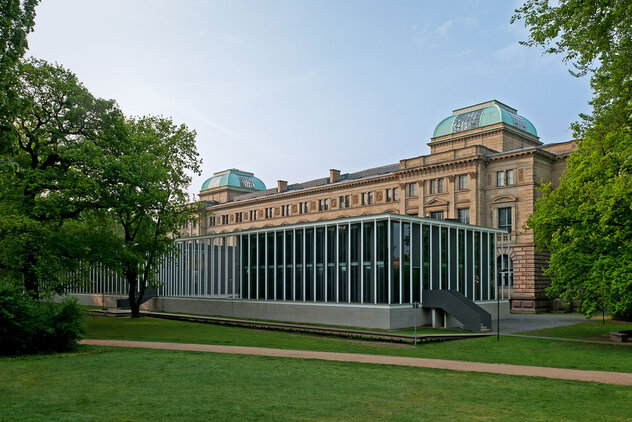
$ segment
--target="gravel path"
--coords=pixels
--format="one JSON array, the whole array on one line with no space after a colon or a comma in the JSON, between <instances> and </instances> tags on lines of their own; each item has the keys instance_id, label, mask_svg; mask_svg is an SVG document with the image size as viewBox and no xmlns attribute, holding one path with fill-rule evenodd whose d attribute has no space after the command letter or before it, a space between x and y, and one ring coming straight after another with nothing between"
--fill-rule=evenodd
<instances>
[{"instance_id":1,"label":"gravel path","mask_svg":"<svg viewBox=\"0 0 632 422\"><path fill-rule=\"evenodd\" d=\"M528 376L623 385L632 385L632 373L568 369L530 366L433 359L376 355L293 350L253 347L211 345L178 343L112 340L82 340L81 344L89 345L191 351L292 358L378 364L383 364L452 370Z\"/></svg>"}]
</instances>

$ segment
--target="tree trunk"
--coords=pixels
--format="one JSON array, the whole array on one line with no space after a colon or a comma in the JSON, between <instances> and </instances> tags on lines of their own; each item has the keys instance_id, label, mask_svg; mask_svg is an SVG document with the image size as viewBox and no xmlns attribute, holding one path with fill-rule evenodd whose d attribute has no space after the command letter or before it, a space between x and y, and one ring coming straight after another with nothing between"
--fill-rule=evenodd
<instances>
[{"instance_id":1,"label":"tree trunk","mask_svg":"<svg viewBox=\"0 0 632 422\"><path fill-rule=\"evenodd\" d=\"M138 270L128 268L126 272L126 277L128 281L129 287L129 295L128 295L131 313L132 318L140 318L140 304L142 300L142 294L137 298L136 294L138 283Z\"/></svg>"},{"instance_id":2,"label":"tree trunk","mask_svg":"<svg viewBox=\"0 0 632 422\"><path fill-rule=\"evenodd\" d=\"M33 298L38 299L39 297L39 281L32 265L27 265L23 271L24 281L24 285L25 289Z\"/></svg>"}]
</instances>

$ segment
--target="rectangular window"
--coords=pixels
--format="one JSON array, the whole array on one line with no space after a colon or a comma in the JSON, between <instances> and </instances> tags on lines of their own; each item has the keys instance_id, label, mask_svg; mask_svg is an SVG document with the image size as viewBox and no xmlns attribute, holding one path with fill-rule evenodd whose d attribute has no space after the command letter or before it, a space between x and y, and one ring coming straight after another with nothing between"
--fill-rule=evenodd
<instances>
[{"instance_id":1,"label":"rectangular window","mask_svg":"<svg viewBox=\"0 0 632 422\"><path fill-rule=\"evenodd\" d=\"M215 216L211 216L213 217L209 217L209 226L215 226Z\"/></svg>"},{"instance_id":2,"label":"rectangular window","mask_svg":"<svg viewBox=\"0 0 632 422\"><path fill-rule=\"evenodd\" d=\"M442 193L444 192L444 181L443 177L438 179L432 179L430 182L430 192L431 194Z\"/></svg>"},{"instance_id":3,"label":"rectangular window","mask_svg":"<svg viewBox=\"0 0 632 422\"><path fill-rule=\"evenodd\" d=\"M458 219L460 223L465 224L470 224L469 208L465 208L467 209L458 209Z\"/></svg>"},{"instance_id":4,"label":"rectangular window","mask_svg":"<svg viewBox=\"0 0 632 422\"><path fill-rule=\"evenodd\" d=\"M329 199L325 199L324 202L324 210L328 210L329 208Z\"/></svg>"},{"instance_id":5,"label":"rectangular window","mask_svg":"<svg viewBox=\"0 0 632 422\"><path fill-rule=\"evenodd\" d=\"M512 229L512 224L511 207L507 207L498 209L498 214L499 228L504 229L511 233Z\"/></svg>"},{"instance_id":6,"label":"rectangular window","mask_svg":"<svg viewBox=\"0 0 632 422\"><path fill-rule=\"evenodd\" d=\"M417 195L417 184L415 183L409 183L408 186L408 196L411 197L416 197Z\"/></svg>"},{"instance_id":7,"label":"rectangular window","mask_svg":"<svg viewBox=\"0 0 632 422\"><path fill-rule=\"evenodd\" d=\"M461 190L467 190L468 188L468 175L461 175L459 176L458 177L458 189Z\"/></svg>"},{"instance_id":8,"label":"rectangular window","mask_svg":"<svg viewBox=\"0 0 632 422\"><path fill-rule=\"evenodd\" d=\"M443 211L438 211L434 212L431 212L430 214L430 218L435 219L442 220L443 218Z\"/></svg>"},{"instance_id":9,"label":"rectangular window","mask_svg":"<svg viewBox=\"0 0 632 422\"><path fill-rule=\"evenodd\" d=\"M366 193L362 193L361 196L361 205L366 205Z\"/></svg>"},{"instance_id":10,"label":"rectangular window","mask_svg":"<svg viewBox=\"0 0 632 422\"><path fill-rule=\"evenodd\" d=\"M391 202L393 200L392 195L392 189L386 189L386 202Z\"/></svg>"},{"instance_id":11,"label":"rectangular window","mask_svg":"<svg viewBox=\"0 0 632 422\"><path fill-rule=\"evenodd\" d=\"M508 186L514 184L514 174L513 170L507 170L506 173L506 183Z\"/></svg>"},{"instance_id":12,"label":"rectangular window","mask_svg":"<svg viewBox=\"0 0 632 422\"><path fill-rule=\"evenodd\" d=\"M500 187L505 186L505 172L503 171L499 171L501 172L497 172L497 186Z\"/></svg>"},{"instance_id":13,"label":"rectangular window","mask_svg":"<svg viewBox=\"0 0 632 422\"><path fill-rule=\"evenodd\" d=\"M398 201L399 197L398 199L398 188L393 188L393 201Z\"/></svg>"},{"instance_id":14,"label":"rectangular window","mask_svg":"<svg viewBox=\"0 0 632 422\"><path fill-rule=\"evenodd\" d=\"M374 193L372 192L368 192L367 196L368 200L367 198L368 205L369 205L373 204L374 200Z\"/></svg>"},{"instance_id":15,"label":"rectangular window","mask_svg":"<svg viewBox=\"0 0 632 422\"><path fill-rule=\"evenodd\" d=\"M339 199L339 208L343 209L344 208L348 208L349 206L349 196L347 195L343 196L340 196Z\"/></svg>"}]
</instances>

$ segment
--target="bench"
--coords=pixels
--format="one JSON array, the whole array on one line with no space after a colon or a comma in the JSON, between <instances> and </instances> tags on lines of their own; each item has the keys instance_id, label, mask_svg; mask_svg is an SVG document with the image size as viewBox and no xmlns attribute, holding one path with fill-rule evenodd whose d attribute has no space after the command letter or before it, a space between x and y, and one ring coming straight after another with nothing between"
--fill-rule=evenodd
<instances>
[{"instance_id":1,"label":"bench","mask_svg":"<svg viewBox=\"0 0 632 422\"><path fill-rule=\"evenodd\" d=\"M631 335L632 337L632 330L622 330L620 331L612 331L608 334L610 334L610 340L613 342L627 342L630 337Z\"/></svg>"}]
</instances>

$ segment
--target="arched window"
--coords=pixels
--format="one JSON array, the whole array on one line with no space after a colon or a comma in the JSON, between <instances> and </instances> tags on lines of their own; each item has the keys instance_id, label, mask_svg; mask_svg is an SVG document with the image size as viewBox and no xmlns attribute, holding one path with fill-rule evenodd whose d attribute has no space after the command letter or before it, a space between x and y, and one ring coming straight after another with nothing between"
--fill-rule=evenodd
<instances>
[{"instance_id":1,"label":"arched window","mask_svg":"<svg viewBox=\"0 0 632 422\"><path fill-rule=\"evenodd\" d=\"M497 260L498 272L498 285L513 286L513 263L511 259L506 253L502 255L498 256Z\"/></svg>"}]
</instances>

